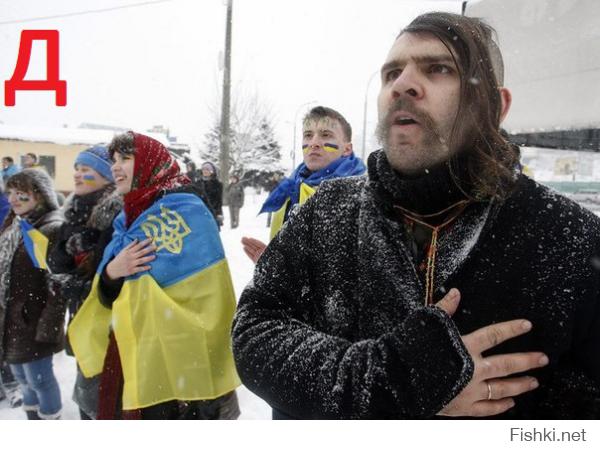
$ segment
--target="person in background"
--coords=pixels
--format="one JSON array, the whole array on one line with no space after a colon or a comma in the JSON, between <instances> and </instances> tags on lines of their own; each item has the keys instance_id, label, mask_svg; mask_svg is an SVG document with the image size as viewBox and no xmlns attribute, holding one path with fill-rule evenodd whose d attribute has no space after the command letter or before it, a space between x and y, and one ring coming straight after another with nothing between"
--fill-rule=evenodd
<instances>
[{"instance_id":1,"label":"person in background","mask_svg":"<svg viewBox=\"0 0 600 450\"><path fill-rule=\"evenodd\" d=\"M26 153L24 157L23 158L23 168L26 169L31 169L46 170L44 166L40 165L38 162L38 156L34 153Z\"/></svg>"},{"instance_id":2,"label":"person in background","mask_svg":"<svg viewBox=\"0 0 600 450\"><path fill-rule=\"evenodd\" d=\"M236 302L231 278L216 224L208 209L166 148L160 142L140 134L129 132L115 137L109 146L109 153L114 162L111 168L117 191L123 196L124 207L113 223L114 233L99 265L90 294L69 326L69 340L83 374L88 377L100 374L98 419L130 418L135 419L235 419L240 414L235 390L239 383L231 352L230 330Z\"/></svg>"},{"instance_id":3,"label":"person in background","mask_svg":"<svg viewBox=\"0 0 600 450\"><path fill-rule=\"evenodd\" d=\"M65 220L61 227L48 261L50 267L54 274L63 274L61 281L61 294L68 303L69 324L75 315L91 290L92 281L102 257L105 248L111 240L113 231L112 222L123 206L122 198L116 190L111 170L112 161L106 147L99 145L82 151L74 161L74 192L68 198L63 208ZM85 378L78 366L73 399L79 407L81 419L95 419L97 414L100 377ZM74 356L67 341L67 354Z\"/></svg>"},{"instance_id":4,"label":"person in background","mask_svg":"<svg viewBox=\"0 0 600 450\"><path fill-rule=\"evenodd\" d=\"M238 175L232 175L230 178L230 182L227 191L227 195L230 213L231 229L236 229L239 225L239 216L240 210L244 204L244 188L239 179Z\"/></svg>"},{"instance_id":5,"label":"person in background","mask_svg":"<svg viewBox=\"0 0 600 450\"><path fill-rule=\"evenodd\" d=\"M193 161L189 160L186 163L186 174L192 183L192 184L196 184L199 180L201 175L200 175L195 163Z\"/></svg>"},{"instance_id":6,"label":"person in background","mask_svg":"<svg viewBox=\"0 0 600 450\"><path fill-rule=\"evenodd\" d=\"M223 213L222 209L223 199L223 186L220 180L219 182L216 166L210 162L204 162L201 167L201 176L197 182L204 191L219 227L223 226Z\"/></svg>"},{"instance_id":7,"label":"person in background","mask_svg":"<svg viewBox=\"0 0 600 450\"><path fill-rule=\"evenodd\" d=\"M275 236L287 220L292 210L297 206L301 205L312 195L323 181L343 177L362 175L366 170L362 161L354 155L352 143L352 130L350 125L340 113L330 108L322 106L317 106L309 111L303 121L303 161L296 169L289 178L284 178L270 194L262 207L260 213L272 213L270 239ZM242 237L242 243L244 251L251 260L256 263L264 251L267 245L260 240L250 237Z\"/></svg>"},{"instance_id":8,"label":"person in background","mask_svg":"<svg viewBox=\"0 0 600 450\"><path fill-rule=\"evenodd\" d=\"M22 169L14 163L14 159L10 156L6 156L2 158L2 179L4 183L13 175L19 172Z\"/></svg>"},{"instance_id":9,"label":"person in background","mask_svg":"<svg viewBox=\"0 0 600 450\"><path fill-rule=\"evenodd\" d=\"M52 181L45 171L26 169L8 179L6 186L11 209L0 230L0 358L9 363L12 372L19 384L23 397L23 407L29 419L59 419L62 409L60 390L53 369L53 354L61 351L64 346L64 320L66 303L60 294L59 282L46 270L37 267L24 243L21 220L25 220L48 239L51 248L63 220L59 211Z\"/></svg>"}]
</instances>

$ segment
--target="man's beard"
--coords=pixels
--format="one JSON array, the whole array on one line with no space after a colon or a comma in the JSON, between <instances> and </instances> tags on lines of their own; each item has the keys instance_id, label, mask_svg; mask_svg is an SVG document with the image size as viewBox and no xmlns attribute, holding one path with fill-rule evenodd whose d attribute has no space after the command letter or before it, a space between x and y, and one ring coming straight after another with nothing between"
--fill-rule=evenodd
<instances>
[{"instance_id":1,"label":"man's beard","mask_svg":"<svg viewBox=\"0 0 600 450\"><path fill-rule=\"evenodd\" d=\"M449 159L454 152L450 152L449 140L450 130L443 130L430 115L419 109L409 100L405 98L398 98L390 107L384 117L379 120L376 131L377 138L382 146L390 164L396 171L407 176L418 176L422 174L428 169L438 166ZM411 114L421 127L422 135L420 141L410 145L392 141L393 115L399 111L403 111ZM397 141L403 138L398 134L394 137Z\"/></svg>"}]
</instances>

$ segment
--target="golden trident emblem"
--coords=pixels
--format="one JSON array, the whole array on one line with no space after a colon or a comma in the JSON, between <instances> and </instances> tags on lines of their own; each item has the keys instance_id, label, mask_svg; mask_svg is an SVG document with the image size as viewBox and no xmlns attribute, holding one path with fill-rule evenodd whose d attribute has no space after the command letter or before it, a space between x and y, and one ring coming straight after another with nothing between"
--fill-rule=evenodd
<instances>
[{"instance_id":1,"label":"golden trident emblem","mask_svg":"<svg viewBox=\"0 0 600 450\"><path fill-rule=\"evenodd\" d=\"M147 238L151 238L157 247L156 253L164 248L171 253L177 254L181 253L183 246L183 238L190 234L191 230L180 214L161 205L161 216L149 215L147 221L140 225Z\"/></svg>"}]
</instances>

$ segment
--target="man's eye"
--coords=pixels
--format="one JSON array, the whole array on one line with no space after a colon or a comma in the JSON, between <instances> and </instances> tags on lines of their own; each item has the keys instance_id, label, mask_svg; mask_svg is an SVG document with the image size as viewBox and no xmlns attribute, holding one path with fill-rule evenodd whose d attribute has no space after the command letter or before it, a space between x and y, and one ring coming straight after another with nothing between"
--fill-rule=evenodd
<instances>
[{"instance_id":1,"label":"man's eye","mask_svg":"<svg viewBox=\"0 0 600 450\"><path fill-rule=\"evenodd\" d=\"M401 69L394 69L396 70L392 70L386 73L385 78L386 81L392 81L396 79L400 76L401 72Z\"/></svg>"},{"instance_id":2,"label":"man's eye","mask_svg":"<svg viewBox=\"0 0 600 450\"><path fill-rule=\"evenodd\" d=\"M431 73L444 74L448 74L452 72L451 68L445 65L441 64L435 64L431 66L430 65L429 72Z\"/></svg>"}]
</instances>

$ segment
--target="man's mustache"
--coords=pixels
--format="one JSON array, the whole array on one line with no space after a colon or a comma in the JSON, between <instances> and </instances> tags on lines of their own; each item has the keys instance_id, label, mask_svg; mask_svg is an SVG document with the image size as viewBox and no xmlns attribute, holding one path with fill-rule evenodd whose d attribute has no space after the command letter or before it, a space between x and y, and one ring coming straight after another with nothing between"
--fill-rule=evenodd
<instances>
[{"instance_id":1,"label":"man's mustache","mask_svg":"<svg viewBox=\"0 0 600 450\"><path fill-rule=\"evenodd\" d=\"M399 111L410 113L414 118L422 127L431 129L435 134L436 130L435 122L431 116L418 108L409 100L405 98L398 98L390 107L384 118L384 122L387 128L391 127L393 124L393 115Z\"/></svg>"}]
</instances>

